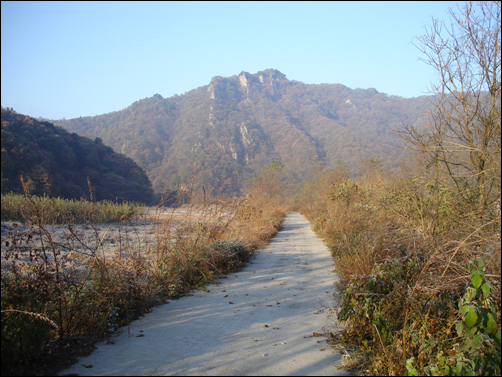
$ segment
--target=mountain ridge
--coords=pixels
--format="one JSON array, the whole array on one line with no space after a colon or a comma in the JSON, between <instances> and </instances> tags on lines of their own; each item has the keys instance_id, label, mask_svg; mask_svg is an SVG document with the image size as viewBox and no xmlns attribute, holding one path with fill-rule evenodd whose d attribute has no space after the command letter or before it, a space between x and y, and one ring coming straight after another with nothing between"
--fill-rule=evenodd
<instances>
[{"instance_id":1,"label":"mountain ridge","mask_svg":"<svg viewBox=\"0 0 502 377\"><path fill-rule=\"evenodd\" d=\"M168 184L180 183L198 171L203 184L221 194L242 194L247 182L261 169L273 160L284 165L284 171L291 182L299 182L310 174L312 160L324 160L329 167L341 162L350 166L356 175L361 168L361 160L375 157L394 166L399 152L390 148L399 146L398 137L389 130L403 122L419 125L423 122L420 118L430 106L425 96L408 99L380 93L375 89L351 89L341 84L307 84L289 79L279 70L267 69L253 74L243 71L237 75L226 77L214 76L208 84L179 95L165 98L158 94L139 100L122 110L92 117L83 117L53 122L73 132L103 139L104 143L131 158L148 173L155 191L163 191ZM382 147L385 143L392 147Z\"/></svg>"},{"instance_id":2,"label":"mountain ridge","mask_svg":"<svg viewBox=\"0 0 502 377\"><path fill-rule=\"evenodd\" d=\"M114 152L112 148L103 144L99 137L92 140L67 131L47 121L40 122L33 118L16 112L12 109L2 107L1 116L2 123L1 136L2 157L1 162L2 184L2 193L12 192L23 194L22 178L28 191L40 195L47 194L51 196L69 199L90 198L88 181L91 185L93 198L97 200L132 201L150 204L153 198L151 183L143 169L126 156Z\"/></svg>"}]
</instances>

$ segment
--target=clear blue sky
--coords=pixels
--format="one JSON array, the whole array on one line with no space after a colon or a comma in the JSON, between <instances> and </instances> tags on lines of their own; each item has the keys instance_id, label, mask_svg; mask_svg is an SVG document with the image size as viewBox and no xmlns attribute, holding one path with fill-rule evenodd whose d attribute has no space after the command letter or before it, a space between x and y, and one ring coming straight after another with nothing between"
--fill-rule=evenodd
<instances>
[{"instance_id":1,"label":"clear blue sky","mask_svg":"<svg viewBox=\"0 0 502 377\"><path fill-rule=\"evenodd\" d=\"M165 98L209 84L212 77L237 75L242 71L253 73L269 68L278 69L289 79L311 84L326 83L339 83L352 88L375 88L380 92L407 97L424 95L437 77L431 67L419 61L420 53L410 42L423 33L423 25L431 25L431 18L446 19L448 8L464 3L450 1L398 2L13 2L1 1L1 105L30 116L56 119L98 115L123 109L138 100L159 93Z\"/></svg>"}]
</instances>

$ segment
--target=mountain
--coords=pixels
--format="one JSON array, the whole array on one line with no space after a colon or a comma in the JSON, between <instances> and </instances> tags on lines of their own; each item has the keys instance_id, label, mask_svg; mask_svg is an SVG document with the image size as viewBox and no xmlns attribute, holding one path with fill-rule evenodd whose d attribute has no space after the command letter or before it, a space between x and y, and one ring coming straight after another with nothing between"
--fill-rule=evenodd
<instances>
[{"instance_id":1,"label":"mountain","mask_svg":"<svg viewBox=\"0 0 502 377\"><path fill-rule=\"evenodd\" d=\"M351 89L340 84L308 84L288 80L284 74L276 70L269 69L253 74L242 72L237 76L213 78L210 83L179 96L164 98L158 94L138 101L123 110L97 116L55 121L59 125L71 131L94 138L98 137L115 150L131 158L148 173L155 191L163 191L167 186L182 182L198 171L206 188L215 188L215 193L240 194L247 181L262 168L273 161L284 164L284 170L290 182L298 182L310 175L312 160L323 159L329 167L341 162L350 166L356 175L360 170L362 160L376 158L394 167L401 151L398 137L390 130L403 122L419 126L430 105L427 97L405 98L380 93L374 89Z\"/></svg>"},{"instance_id":2,"label":"mountain","mask_svg":"<svg viewBox=\"0 0 502 377\"><path fill-rule=\"evenodd\" d=\"M92 140L67 131L49 122L40 122L33 118L17 113L12 109L1 107L1 175L2 193L13 191L21 194L23 190L20 180L21 176L32 193L49 194L54 197L71 198L90 198L87 177L90 181L94 200L134 201L150 204L153 198L152 186L145 172L132 159L114 152L112 148L104 145L99 138Z\"/></svg>"}]
</instances>

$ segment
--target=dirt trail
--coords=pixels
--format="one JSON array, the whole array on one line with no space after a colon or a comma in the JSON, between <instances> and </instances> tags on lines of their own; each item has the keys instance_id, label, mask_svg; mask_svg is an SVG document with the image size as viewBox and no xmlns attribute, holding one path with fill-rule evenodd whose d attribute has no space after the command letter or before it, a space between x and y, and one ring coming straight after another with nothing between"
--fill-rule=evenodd
<instances>
[{"instance_id":1,"label":"dirt trail","mask_svg":"<svg viewBox=\"0 0 502 377\"><path fill-rule=\"evenodd\" d=\"M123 333L113 338L115 345L99 344L94 352L60 374L77 373L81 375L344 375L349 374L332 366L342 357L328 346L322 337L311 337L314 332L320 333L327 323L328 313L321 310L320 300L332 304L329 294L335 292L333 284L337 277L333 272L332 258L327 248L311 229L308 219L297 213L289 213L281 230L267 247L256 254L244 269L208 286L209 292L195 291L193 296L184 297L156 309L130 325L130 337L125 328Z\"/></svg>"}]
</instances>

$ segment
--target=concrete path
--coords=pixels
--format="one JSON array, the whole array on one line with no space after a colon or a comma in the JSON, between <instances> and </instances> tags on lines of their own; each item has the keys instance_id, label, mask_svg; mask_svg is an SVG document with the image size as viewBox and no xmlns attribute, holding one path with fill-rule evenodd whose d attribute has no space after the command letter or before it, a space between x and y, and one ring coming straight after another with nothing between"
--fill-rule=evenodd
<instances>
[{"instance_id":1,"label":"concrete path","mask_svg":"<svg viewBox=\"0 0 502 377\"><path fill-rule=\"evenodd\" d=\"M99 344L94 352L60 374L76 373L80 375L344 375L349 374L332 366L342 357L328 346L322 337L312 337L314 332L321 333L327 322L327 313L321 310L320 301L332 304L329 294L334 292L333 283L337 278L333 271L333 262L328 249L312 230L307 219L298 213L290 213L284 221L283 228L266 248L258 252L243 269L207 287L209 292L195 291L193 296L180 298L152 311L130 325L130 337L125 329L122 334L113 338L115 345ZM89 369L82 366L92 364Z\"/></svg>"}]
</instances>

